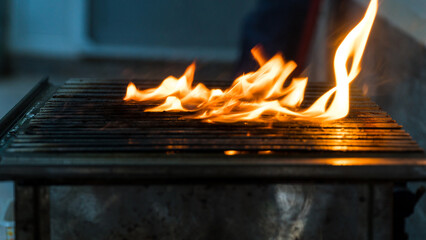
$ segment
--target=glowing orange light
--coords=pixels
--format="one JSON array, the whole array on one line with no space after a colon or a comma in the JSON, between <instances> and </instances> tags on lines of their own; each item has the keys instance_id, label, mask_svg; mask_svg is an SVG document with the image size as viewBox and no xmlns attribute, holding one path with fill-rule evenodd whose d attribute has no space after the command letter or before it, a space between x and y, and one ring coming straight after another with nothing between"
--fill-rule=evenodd
<instances>
[{"instance_id":1,"label":"glowing orange light","mask_svg":"<svg viewBox=\"0 0 426 240\"><path fill-rule=\"evenodd\" d=\"M124 100L149 101L163 101L163 103L155 107L144 110L153 112L172 111L189 111L195 113L188 118L203 119L208 122L267 121L273 120L284 121L290 118L318 121L338 120L345 117L349 112L349 85L356 77L360 71L360 62L377 12L378 0L371 0L364 18L348 34L337 49L334 60L334 69L336 86L325 93L310 106L306 109L300 109L308 79L304 78L294 78L288 86L284 87L285 82L298 65L292 61L285 61L281 54L277 54L269 60L265 58L260 46L254 47L252 51L253 56L258 63L260 67L257 71L244 74L235 79L232 85L227 89L223 91L219 89L210 89L202 84L192 85L195 68L195 63L190 65L179 79L171 76L165 79L157 88L138 90L133 83L129 83ZM350 60L349 71L346 66Z\"/></svg>"},{"instance_id":2,"label":"glowing orange light","mask_svg":"<svg viewBox=\"0 0 426 240\"><path fill-rule=\"evenodd\" d=\"M258 154L265 155L272 154L272 151L268 150L264 150L266 151L258 151Z\"/></svg>"},{"instance_id":3,"label":"glowing orange light","mask_svg":"<svg viewBox=\"0 0 426 240\"><path fill-rule=\"evenodd\" d=\"M234 150L226 150L228 151L224 151L224 152L225 155L229 155L230 156L239 154L241 152Z\"/></svg>"},{"instance_id":4,"label":"glowing orange light","mask_svg":"<svg viewBox=\"0 0 426 240\"><path fill-rule=\"evenodd\" d=\"M338 160L334 160L330 161L330 164L336 166L346 166L355 165L353 164L357 162L355 162L350 160L344 159L336 159Z\"/></svg>"}]
</instances>

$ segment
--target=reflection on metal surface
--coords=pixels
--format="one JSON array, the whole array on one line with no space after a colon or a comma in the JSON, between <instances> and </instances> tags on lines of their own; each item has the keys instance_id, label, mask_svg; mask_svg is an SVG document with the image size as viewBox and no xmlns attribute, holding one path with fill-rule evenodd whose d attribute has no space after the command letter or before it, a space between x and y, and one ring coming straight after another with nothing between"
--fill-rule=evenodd
<instances>
[{"instance_id":1,"label":"reflection on metal surface","mask_svg":"<svg viewBox=\"0 0 426 240\"><path fill-rule=\"evenodd\" d=\"M271 154L274 153L270 150L265 150L267 151L258 151L258 154L265 155Z\"/></svg>"},{"instance_id":2,"label":"reflection on metal surface","mask_svg":"<svg viewBox=\"0 0 426 240\"><path fill-rule=\"evenodd\" d=\"M225 155L229 155L230 156L240 154L240 152L235 150L226 150L228 151L224 151Z\"/></svg>"},{"instance_id":3,"label":"reflection on metal surface","mask_svg":"<svg viewBox=\"0 0 426 240\"><path fill-rule=\"evenodd\" d=\"M403 161L402 162L400 158L395 159L391 158L338 158L334 159L330 159L326 160L326 164L328 165L341 166L356 166L371 165L369 166L376 165L426 165L426 159L424 158L418 159L412 158L408 158Z\"/></svg>"}]
</instances>

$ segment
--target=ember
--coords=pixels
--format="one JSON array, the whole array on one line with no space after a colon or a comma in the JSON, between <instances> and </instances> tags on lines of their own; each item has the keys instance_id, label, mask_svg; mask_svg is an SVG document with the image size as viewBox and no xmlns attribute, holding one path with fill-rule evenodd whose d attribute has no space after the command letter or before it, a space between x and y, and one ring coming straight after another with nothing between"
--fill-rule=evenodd
<instances>
[{"instance_id":1,"label":"ember","mask_svg":"<svg viewBox=\"0 0 426 240\"><path fill-rule=\"evenodd\" d=\"M204 119L208 122L267 121L271 120L286 121L291 116L296 119L323 121L340 119L345 117L349 112L349 85L356 77L360 71L360 64L367 40L377 12L378 4L377 0L372 0L363 18L356 27L352 29L337 49L334 60L334 66L336 86L325 93L307 109L300 109L308 79L304 78L294 78L289 86L284 87L284 83L297 66L294 61L285 61L281 54L277 54L269 60L265 59L260 46L254 47L251 53L261 67L255 72L249 72L238 77L229 88L224 91L217 89L208 89L202 82L193 87L192 85L195 68L195 63L191 64L186 70L182 77L178 79L172 76L165 79L157 88L138 90L133 83L129 83L124 100L149 101L165 101L154 108L144 110L153 112L172 111L190 111L196 113L189 118ZM350 62L350 71L346 68Z\"/></svg>"}]
</instances>

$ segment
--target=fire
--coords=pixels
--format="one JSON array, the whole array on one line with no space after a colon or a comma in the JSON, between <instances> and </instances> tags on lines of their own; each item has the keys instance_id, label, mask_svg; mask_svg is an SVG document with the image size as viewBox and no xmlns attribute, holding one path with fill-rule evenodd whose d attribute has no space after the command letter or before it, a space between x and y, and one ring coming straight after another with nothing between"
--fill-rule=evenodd
<instances>
[{"instance_id":1,"label":"fire","mask_svg":"<svg viewBox=\"0 0 426 240\"><path fill-rule=\"evenodd\" d=\"M252 49L252 54L260 67L257 71L244 74L235 79L231 86L225 90L208 88L202 83L192 86L195 69L195 63L191 64L179 79L172 76L165 79L157 88L138 90L133 83L128 84L125 100L148 101L162 101L163 103L155 107L144 110L152 112L173 111L185 111L194 113L190 118L204 119L209 122L267 121L273 120L284 121L291 117L297 119L326 121L344 118L349 113L349 85L356 78L360 71L360 62L377 12L378 0L371 0L364 17L348 34L337 49L334 60L334 69L336 85L324 94L305 110L300 108L304 98L305 89L308 82L308 78L293 78L290 84L284 88L285 83L297 66L296 62L284 60L283 56L279 53L268 60L264 57L261 47L257 46ZM349 62L350 68L346 68Z\"/></svg>"}]
</instances>

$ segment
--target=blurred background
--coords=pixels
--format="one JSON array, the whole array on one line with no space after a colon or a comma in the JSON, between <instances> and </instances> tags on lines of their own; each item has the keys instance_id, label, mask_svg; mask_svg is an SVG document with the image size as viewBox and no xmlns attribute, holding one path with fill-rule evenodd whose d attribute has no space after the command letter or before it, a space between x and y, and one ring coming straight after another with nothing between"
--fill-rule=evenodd
<instances>
[{"instance_id":1,"label":"blurred background","mask_svg":"<svg viewBox=\"0 0 426 240\"><path fill-rule=\"evenodd\" d=\"M336 48L344 36L361 18L369 1L365 0L340 1L336 0L324 0L318 5L311 25L306 23L313 1L243 0L165 0L159 1L137 0L118 1L108 0L0 0L0 118L8 112L42 77L49 76L50 80L58 84L72 77L117 78L129 79L136 78L162 79L170 75L180 76L188 64L195 59L198 63L195 79L232 79L238 73L247 71L248 51L254 44L261 43L271 47L269 51L282 50L287 58L302 60L301 68L306 71L312 81L332 81L331 62ZM362 71L355 83L405 128L422 147L426 147L426 0L381 0L378 17L373 28L364 57ZM407 220L407 229L411 239L423 239L426 234L426 199L424 195L414 212ZM300 5L297 11L288 10L283 2ZM409 183L410 190L414 191L423 183ZM283 32L286 34L277 36L275 32ZM6 189L10 184L0 185Z\"/></svg>"}]
</instances>

